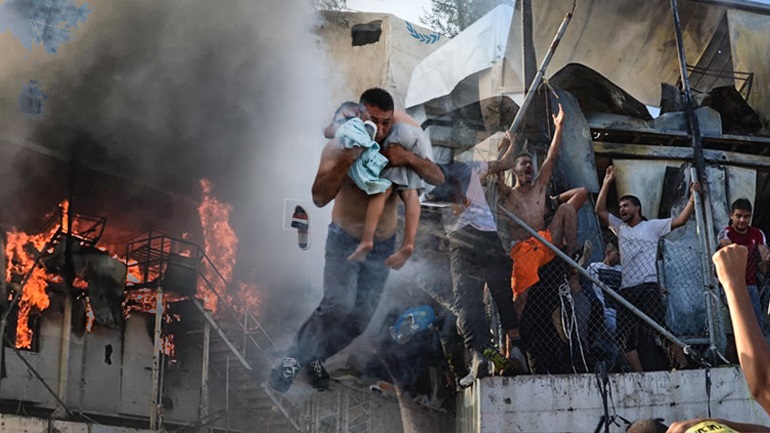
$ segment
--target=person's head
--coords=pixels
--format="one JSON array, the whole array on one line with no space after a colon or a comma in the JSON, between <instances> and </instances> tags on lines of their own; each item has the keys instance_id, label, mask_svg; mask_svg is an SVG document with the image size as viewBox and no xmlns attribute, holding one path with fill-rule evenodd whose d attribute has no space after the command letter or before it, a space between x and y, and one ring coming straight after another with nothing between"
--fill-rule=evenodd
<instances>
[{"instance_id":1,"label":"person's head","mask_svg":"<svg viewBox=\"0 0 770 433\"><path fill-rule=\"evenodd\" d=\"M624 195L619 200L619 216L622 221L628 224L634 224L645 219L642 215L642 208L640 200L636 196L630 195Z\"/></svg>"},{"instance_id":2,"label":"person's head","mask_svg":"<svg viewBox=\"0 0 770 433\"><path fill-rule=\"evenodd\" d=\"M334 137L338 127L349 120L356 117L362 118L362 120L366 120L365 109L357 103L352 101L345 101L335 112L332 121L324 130L325 137L330 139Z\"/></svg>"},{"instance_id":3,"label":"person's head","mask_svg":"<svg viewBox=\"0 0 770 433\"><path fill-rule=\"evenodd\" d=\"M532 156L527 153L519 153L514 158L514 164L513 171L516 179L516 183L520 185L526 185L531 184L536 174Z\"/></svg>"},{"instance_id":4,"label":"person's head","mask_svg":"<svg viewBox=\"0 0 770 433\"><path fill-rule=\"evenodd\" d=\"M739 198L732 203L731 207L730 224L733 228L742 233L747 231L752 219L752 204L747 198Z\"/></svg>"},{"instance_id":5,"label":"person's head","mask_svg":"<svg viewBox=\"0 0 770 433\"><path fill-rule=\"evenodd\" d=\"M386 90L379 88L372 88L363 92L358 103L365 108L368 119L375 123L377 127L377 133L374 140L380 143L389 135L393 123L394 103L392 96Z\"/></svg>"},{"instance_id":6,"label":"person's head","mask_svg":"<svg viewBox=\"0 0 770 433\"><path fill-rule=\"evenodd\" d=\"M605 250L605 256L604 263L610 266L614 266L620 263L620 255L617 243L612 240L606 241Z\"/></svg>"}]
</instances>

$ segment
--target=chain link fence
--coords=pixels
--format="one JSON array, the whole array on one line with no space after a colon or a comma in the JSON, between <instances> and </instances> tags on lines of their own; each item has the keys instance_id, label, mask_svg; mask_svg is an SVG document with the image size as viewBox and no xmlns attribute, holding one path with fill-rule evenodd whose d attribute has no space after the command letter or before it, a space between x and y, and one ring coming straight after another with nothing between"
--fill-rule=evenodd
<instances>
[{"instance_id":1,"label":"chain link fence","mask_svg":"<svg viewBox=\"0 0 770 433\"><path fill-rule=\"evenodd\" d=\"M618 240L611 232L603 233L603 245L592 246L604 250L603 261L590 263L579 259L590 256L589 247L584 245L575 256L581 263L560 257L552 250L553 246L536 242L523 254L515 256L513 267L537 275L516 298L517 309L521 312L521 332L533 374L576 373L594 371L597 362L603 362L612 371L647 371L689 367L693 365L684 355L684 346L691 346L693 354L712 348L711 332L722 319L718 315L722 308L720 300L713 294L704 278L710 270L704 270L703 252L696 237L673 233L657 241L633 239ZM630 304L617 300L611 290ZM724 338L714 334L714 341Z\"/></svg>"}]
</instances>

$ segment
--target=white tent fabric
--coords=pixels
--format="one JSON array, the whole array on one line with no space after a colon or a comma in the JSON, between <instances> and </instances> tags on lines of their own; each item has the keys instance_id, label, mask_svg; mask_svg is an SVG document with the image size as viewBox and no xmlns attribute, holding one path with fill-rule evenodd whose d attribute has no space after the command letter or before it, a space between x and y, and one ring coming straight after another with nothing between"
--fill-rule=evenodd
<instances>
[{"instance_id":1,"label":"white tent fabric","mask_svg":"<svg viewBox=\"0 0 770 433\"><path fill-rule=\"evenodd\" d=\"M655 105L659 104L661 82L677 82L679 70L670 5L667 0L651 0L644 2L624 0L580 0L567 30L546 72L547 77L570 63L581 63L595 70L646 104ZM461 33L416 66L407 92L406 107L418 105L450 95L457 85L475 73L491 68L500 58L494 49L504 49L504 57L514 73L508 75L502 85L507 93L523 91L524 87L516 75L521 69L521 29L518 13L515 18L498 8ZM695 65L711 39L725 11L724 7L696 2L679 2L688 63ZM533 3L533 31L537 63L540 63L571 3L563 0L540 0ZM508 28L500 27L504 21L511 24Z\"/></svg>"},{"instance_id":2,"label":"white tent fabric","mask_svg":"<svg viewBox=\"0 0 770 433\"><path fill-rule=\"evenodd\" d=\"M504 57L514 9L507 5L500 5L427 57L414 68L406 99L406 107L412 107L426 102L437 97L448 95L461 80L475 73L489 68Z\"/></svg>"}]
</instances>

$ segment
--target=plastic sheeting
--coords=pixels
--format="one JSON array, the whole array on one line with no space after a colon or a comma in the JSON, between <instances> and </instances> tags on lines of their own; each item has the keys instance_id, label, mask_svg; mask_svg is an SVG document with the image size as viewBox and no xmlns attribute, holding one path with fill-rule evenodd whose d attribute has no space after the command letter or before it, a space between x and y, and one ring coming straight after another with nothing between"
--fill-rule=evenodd
<instances>
[{"instance_id":1,"label":"plastic sheeting","mask_svg":"<svg viewBox=\"0 0 770 433\"><path fill-rule=\"evenodd\" d=\"M624 0L580 0L569 26L546 72L558 70L570 63L581 63L593 69L646 104L656 106L660 98L660 82L676 82L679 74L678 61L670 5L667 0L654 0L643 2ZM521 53L522 49L520 17L517 12L510 22L510 29L505 32L507 43L501 41L500 25L503 19L479 21L416 66L407 96L407 107L442 97L452 92L453 86L480 70L482 61L469 61L486 45L486 61L494 59L489 49L505 46L505 58L514 71L522 71ZM685 48L689 63L695 64L710 41L724 13L723 7L691 2L679 2ZM533 34L538 65L542 59L572 2L562 0L543 0L533 3ZM515 74L508 74L503 86L507 94L523 92L524 86ZM464 37L465 32L475 35L486 34L495 37L482 43L469 38L471 42L454 43ZM491 61L485 68L491 68Z\"/></svg>"},{"instance_id":2,"label":"plastic sheeting","mask_svg":"<svg viewBox=\"0 0 770 433\"><path fill-rule=\"evenodd\" d=\"M429 55L414 68L406 99L406 108L418 105L440 96L448 95L463 79L473 74L491 67L505 56L507 40L513 14L513 7L506 5L500 5L470 26L442 47Z\"/></svg>"}]
</instances>

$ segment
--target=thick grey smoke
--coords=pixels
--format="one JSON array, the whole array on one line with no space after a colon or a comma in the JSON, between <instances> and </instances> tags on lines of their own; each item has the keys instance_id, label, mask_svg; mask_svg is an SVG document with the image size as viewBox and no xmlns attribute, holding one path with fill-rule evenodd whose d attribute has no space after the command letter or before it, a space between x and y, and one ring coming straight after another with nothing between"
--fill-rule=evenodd
<instances>
[{"instance_id":1,"label":"thick grey smoke","mask_svg":"<svg viewBox=\"0 0 770 433\"><path fill-rule=\"evenodd\" d=\"M5 158L2 167L6 184L0 193L4 206L2 221L23 225L65 196L69 167L60 159L72 156L78 161L74 178L76 211L108 216L108 224L123 237L150 226L174 233L197 232L195 206L200 193L198 180L206 176L216 184L214 195L235 206L231 221L241 240L236 278L250 277L260 283L266 316L293 330L320 296L324 233L329 211L312 207L310 188L324 141L320 132L337 102L328 95L327 68L313 29L315 18L306 0L274 2L244 0L164 2L149 0L89 1L87 17L58 48L58 53L43 53L38 47L25 54L19 41L4 36L0 41L1 51L15 53L14 63L0 67L0 76L4 76L0 114L0 147ZM296 232L290 229L284 207L287 201L304 204L311 217L311 250L299 251ZM19 115L17 95L34 79L46 94L42 114L32 119Z\"/></svg>"}]
</instances>

